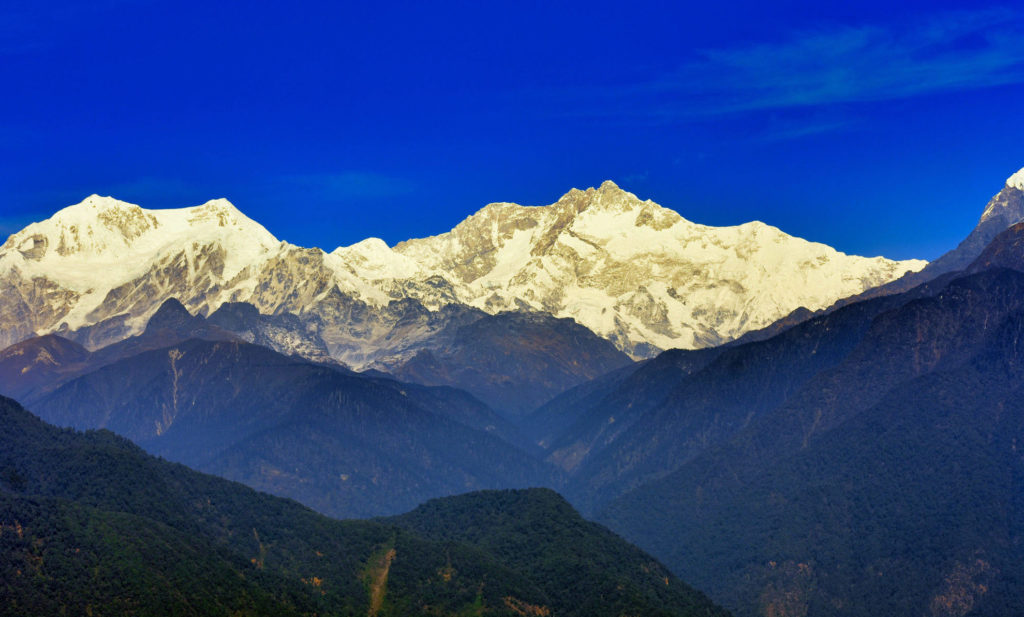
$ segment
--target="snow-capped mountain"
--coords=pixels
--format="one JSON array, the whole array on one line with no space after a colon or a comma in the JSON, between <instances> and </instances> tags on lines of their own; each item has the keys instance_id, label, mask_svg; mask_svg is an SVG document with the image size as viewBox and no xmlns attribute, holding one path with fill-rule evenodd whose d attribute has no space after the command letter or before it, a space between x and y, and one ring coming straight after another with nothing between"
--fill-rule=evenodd
<instances>
[{"instance_id":1,"label":"snow-capped mountain","mask_svg":"<svg viewBox=\"0 0 1024 617\"><path fill-rule=\"evenodd\" d=\"M446 234L403 242L392 248L374 237L330 252L283 243L222 198L192 208L153 210L95 195L11 236L0 249L0 345L9 345L36 333L77 331L77 338L95 348L141 330L149 316L169 297L177 297L191 312L209 315L225 302L248 302L266 314L291 313L300 317L310 332L322 338L333 357L357 367L413 354L418 344L453 322L507 310L534 310L574 319L637 358L671 347L700 347L720 343L767 324L801 306L815 309L923 267L926 262L850 256L757 222L722 229L691 223L676 213L605 182L599 189L572 190L550 206L528 207L504 202L488 205Z\"/></svg>"},{"instance_id":2,"label":"snow-capped mountain","mask_svg":"<svg viewBox=\"0 0 1024 617\"><path fill-rule=\"evenodd\" d=\"M0 249L0 284L5 288L0 304L3 326L3 342L14 342L32 334L90 326L120 315L129 333L140 331L148 318L166 298L176 296L194 304L208 294L228 295L230 284L249 280L252 265L264 260L281 245L266 229L243 215L226 200L214 200L197 207L166 210L148 210L112 198L93 195L76 205L67 207L45 221L32 224L10 237Z\"/></svg>"},{"instance_id":3,"label":"snow-capped mountain","mask_svg":"<svg viewBox=\"0 0 1024 617\"><path fill-rule=\"evenodd\" d=\"M999 192L990 199L974 229L954 248L928 264L922 269L911 271L899 278L883 285L872 288L861 294L845 297L827 310L834 310L851 303L874 297L903 292L945 274L962 270L968 267L1001 232L1024 220L1024 168L1008 178ZM767 338L780 328L789 326L809 318L810 314L806 312L775 324L765 331L751 333L750 340Z\"/></svg>"},{"instance_id":4,"label":"snow-capped mountain","mask_svg":"<svg viewBox=\"0 0 1024 617\"><path fill-rule=\"evenodd\" d=\"M999 233L1024 219L1024 168L1007 178L1003 188L988 203L977 225L968 236L957 248L939 258L929 269L937 274L943 272L962 269L972 262Z\"/></svg>"},{"instance_id":5,"label":"snow-capped mountain","mask_svg":"<svg viewBox=\"0 0 1024 617\"><path fill-rule=\"evenodd\" d=\"M489 312L527 307L574 319L638 357L671 347L695 348L718 344L769 324L799 306L815 309L923 267L926 262L848 256L825 245L801 240L760 222L717 228L689 222L673 210L639 199L608 180L597 189L572 190L551 206L527 207L506 203L489 205L444 235L400 243L393 251L435 271L448 273L464 301Z\"/></svg>"}]
</instances>

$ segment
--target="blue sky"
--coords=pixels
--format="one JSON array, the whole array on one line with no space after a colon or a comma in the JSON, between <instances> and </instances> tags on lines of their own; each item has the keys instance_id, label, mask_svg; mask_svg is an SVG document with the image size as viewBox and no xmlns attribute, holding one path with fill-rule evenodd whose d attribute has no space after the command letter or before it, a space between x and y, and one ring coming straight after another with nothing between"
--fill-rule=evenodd
<instances>
[{"instance_id":1,"label":"blue sky","mask_svg":"<svg viewBox=\"0 0 1024 617\"><path fill-rule=\"evenodd\" d=\"M181 207L225 196L281 239L331 249L373 235L393 242L442 232L492 200L547 205L571 187L595 186L606 179L704 224L725 225L756 219L854 254L933 258L955 245L972 228L988 199L1024 161L1024 8L1019 4L946 2L856 3L798 2L658 3L458 2L416 3L199 3L132 0L100 0L88 3L0 3L0 120L0 235L96 192L151 207Z\"/></svg>"}]
</instances>

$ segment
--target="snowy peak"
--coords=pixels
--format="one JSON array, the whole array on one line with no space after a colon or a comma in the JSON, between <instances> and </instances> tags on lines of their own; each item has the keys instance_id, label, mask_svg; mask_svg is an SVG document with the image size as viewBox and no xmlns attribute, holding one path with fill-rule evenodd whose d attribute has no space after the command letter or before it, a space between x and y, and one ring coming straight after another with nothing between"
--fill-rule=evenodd
<instances>
[{"instance_id":1,"label":"snowy peak","mask_svg":"<svg viewBox=\"0 0 1024 617\"><path fill-rule=\"evenodd\" d=\"M225 303L248 302L265 315L291 314L302 321L285 338L305 328L319 336L336 359L359 365L384 354L405 353L447 319L440 310L451 305L470 312L537 311L574 320L638 358L672 347L691 348L717 344L768 324L798 308L817 309L923 266L925 262L850 257L823 245L795 238L759 222L720 228L691 223L675 212L604 181L599 187L570 190L549 206L491 203L446 233L389 246L376 237L328 252L283 243L223 198L190 208L155 210L95 195L15 234L0 250L0 274L12 282L7 299L0 296L0 316L19 327L0 334L6 344L33 333L97 326L96 336L110 338L139 332L167 298L177 297L192 315L210 315Z\"/></svg>"},{"instance_id":2,"label":"snowy peak","mask_svg":"<svg viewBox=\"0 0 1024 617\"><path fill-rule=\"evenodd\" d=\"M422 268L414 261L392 250L382 239L371 237L349 246L336 248L330 255L341 261L339 265L366 279L372 280L384 278L407 278L415 276L422 272Z\"/></svg>"},{"instance_id":3,"label":"snowy peak","mask_svg":"<svg viewBox=\"0 0 1024 617\"><path fill-rule=\"evenodd\" d=\"M1020 191L1024 191L1024 167L1009 177L1006 182L1006 186Z\"/></svg>"},{"instance_id":4,"label":"snowy peak","mask_svg":"<svg viewBox=\"0 0 1024 617\"><path fill-rule=\"evenodd\" d=\"M109 197L102 197L94 194L77 204L63 208L46 221L31 224L25 229L10 237L1 249L15 249L27 259L39 260L49 255L64 257L85 253L103 254L120 252L134 240L159 226L159 221L138 206Z\"/></svg>"},{"instance_id":5,"label":"snowy peak","mask_svg":"<svg viewBox=\"0 0 1024 617\"><path fill-rule=\"evenodd\" d=\"M591 187L584 190L573 188L548 208L572 212L579 214L589 210L627 212L636 210L645 206L657 205L650 201L642 201L636 195L622 189L611 180L606 180L597 188Z\"/></svg>"},{"instance_id":6,"label":"snowy peak","mask_svg":"<svg viewBox=\"0 0 1024 617\"><path fill-rule=\"evenodd\" d=\"M112 198L92 195L79 203L62 209L45 221L34 223L10 237L0 249L0 276L7 275L19 292L10 298L10 304L41 313L19 327L28 332L54 331L62 327L75 329L127 314L129 333L137 333L162 301L173 295L188 299L190 308L210 310L205 298L212 297L219 306L221 296L229 297L237 283L245 283L249 275L283 245L262 226L245 216L228 201L220 198L195 207L151 210ZM34 290L42 281L54 297L37 300L50 306L32 307Z\"/></svg>"},{"instance_id":7,"label":"snowy peak","mask_svg":"<svg viewBox=\"0 0 1024 617\"><path fill-rule=\"evenodd\" d=\"M987 205L979 221L979 227L988 223L988 226L999 227L989 231L984 239L986 243L995 237L997 233L1024 218L1024 169L1021 169L1008 178L1003 189L993 197ZM984 247L978 247L979 252Z\"/></svg>"},{"instance_id":8,"label":"snowy peak","mask_svg":"<svg viewBox=\"0 0 1024 617\"><path fill-rule=\"evenodd\" d=\"M680 223L693 226L676 212L623 190L610 180L603 182L599 188L571 189L554 203L546 206L526 206L504 202L489 204L461 222L450 232L427 238L409 240L394 246L394 252L404 255L430 268L454 271L462 282L471 283L490 273L501 278L524 263L553 251L561 251L565 245L591 245L596 249L616 239L621 240L617 244L629 244L635 228L650 228L658 232Z\"/></svg>"},{"instance_id":9,"label":"snowy peak","mask_svg":"<svg viewBox=\"0 0 1024 617\"><path fill-rule=\"evenodd\" d=\"M62 215L67 218L73 219L78 218L92 216L99 212L111 210L141 210L141 208L137 205L119 200L110 196L101 196L97 194L91 194L78 204L71 205L57 212L57 216Z\"/></svg>"},{"instance_id":10,"label":"snowy peak","mask_svg":"<svg viewBox=\"0 0 1024 617\"><path fill-rule=\"evenodd\" d=\"M243 214L226 199L216 199L196 207L164 210L146 210L137 205L93 194L77 204L64 208L45 221L34 223L9 238L0 251L18 250L25 259L32 260L72 258L76 261L86 258L124 259L129 256L158 252L166 244L178 244L188 238L196 242L231 241L235 244L255 244L268 249L280 243L263 227Z\"/></svg>"},{"instance_id":11,"label":"snowy peak","mask_svg":"<svg viewBox=\"0 0 1024 617\"><path fill-rule=\"evenodd\" d=\"M604 239L634 235L637 230L642 234L645 227L655 231L662 231L680 224L680 229L703 228L688 221L672 209L663 207L650 200L641 200L634 194L622 189L612 181L607 180L598 187L584 190L573 189L550 207L572 215L560 217L559 226L566 229L567 233L602 244Z\"/></svg>"},{"instance_id":12,"label":"snowy peak","mask_svg":"<svg viewBox=\"0 0 1024 617\"><path fill-rule=\"evenodd\" d=\"M229 201L223 198L219 198L207 202L201 205L180 210L191 229L202 229L216 233L217 228L244 234L263 245L270 246L278 244L278 240L261 225L246 216ZM170 210L165 212L172 213L176 211Z\"/></svg>"},{"instance_id":13,"label":"snowy peak","mask_svg":"<svg viewBox=\"0 0 1024 617\"><path fill-rule=\"evenodd\" d=\"M640 199L609 181L596 188L572 189L550 206L523 206L507 203L490 204L446 234L400 243L394 250L454 280L464 302L488 312L528 308L576 320L637 357L671 347L699 347L717 344L766 325L800 307L815 309L923 267L926 262L915 260L899 262L846 255L824 245L796 238L760 222L717 228L689 222L673 210Z\"/></svg>"},{"instance_id":14,"label":"snowy peak","mask_svg":"<svg viewBox=\"0 0 1024 617\"><path fill-rule=\"evenodd\" d=\"M87 217L101 211L112 210L131 210L142 209L137 205L119 200L110 196L101 196L95 193L90 195L77 204L68 206L57 212L55 216L63 216L69 218L79 218L83 216Z\"/></svg>"}]
</instances>

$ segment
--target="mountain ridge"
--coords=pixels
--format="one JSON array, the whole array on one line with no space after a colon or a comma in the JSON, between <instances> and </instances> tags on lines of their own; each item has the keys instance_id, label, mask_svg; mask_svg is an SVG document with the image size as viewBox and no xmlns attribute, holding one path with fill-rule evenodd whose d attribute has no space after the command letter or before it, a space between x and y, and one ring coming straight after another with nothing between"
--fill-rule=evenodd
<instances>
[{"instance_id":1,"label":"mountain ridge","mask_svg":"<svg viewBox=\"0 0 1024 617\"><path fill-rule=\"evenodd\" d=\"M223 198L190 208L154 210L94 195L10 236L0 248L0 284L10 291L0 301L0 321L11 324L2 334L3 347L34 334L90 329L80 340L94 348L138 332L163 300L177 296L192 314L210 315L226 302L249 302L263 314L295 314L309 331L320 337L332 357L358 369L395 352L387 335L413 305L432 313L451 305L491 313L527 309L572 318L636 358L649 356L664 348L713 345L765 325L801 306L818 308L925 264L848 256L822 245L794 238L759 222L719 229L689 222L673 210L640 199L609 181L597 188L573 189L549 206L487 205L443 235L404 241L392 247L374 238L328 252L282 242Z\"/></svg>"},{"instance_id":2,"label":"mountain ridge","mask_svg":"<svg viewBox=\"0 0 1024 617\"><path fill-rule=\"evenodd\" d=\"M472 396L457 389L402 383L389 378L357 374L340 367L318 364L238 340L177 339L159 339L152 345L132 345L108 354L97 367L72 367L68 374L57 374L55 388L42 384L22 397L44 420L81 429L110 429L144 447L148 452L270 492L299 500L321 512L341 517L382 515L403 511L427 498L481 488L557 485L556 473L518 445L523 442L512 425Z\"/></svg>"},{"instance_id":3,"label":"mountain ridge","mask_svg":"<svg viewBox=\"0 0 1024 617\"><path fill-rule=\"evenodd\" d=\"M80 433L47 425L11 400L0 396L0 547L1 613L16 615L94 614L99 615L444 615L491 614L506 617L521 615L613 616L627 613L688 617L728 615L670 573L645 567L654 560L600 526L585 521L557 495L536 489L459 498L448 507L452 523L487 520L460 503L503 496L513 507L547 522L544 530L517 529L492 524L491 541L501 545L530 544L536 552L511 558L477 542L436 540L385 521L330 520L291 500L278 498L144 454L137 446L104 430ZM569 548L586 558L582 565L601 575L596 590L616 600L614 606L581 608L574 596L573 570L538 581L536 574L547 565L540 550L559 555ZM613 567L624 550L633 557L628 567Z\"/></svg>"}]
</instances>

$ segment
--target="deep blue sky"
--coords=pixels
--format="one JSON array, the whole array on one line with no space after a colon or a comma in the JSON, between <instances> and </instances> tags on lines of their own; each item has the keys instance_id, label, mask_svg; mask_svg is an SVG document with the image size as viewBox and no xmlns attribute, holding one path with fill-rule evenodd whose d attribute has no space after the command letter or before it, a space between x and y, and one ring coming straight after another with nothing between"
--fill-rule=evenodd
<instances>
[{"instance_id":1,"label":"deep blue sky","mask_svg":"<svg viewBox=\"0 0 1024 617\"><path fill-rule=\"evenodd\" d=\"M3 2L0 13L0 236L95 192L152 207L181 207L225 196L283 240L330 249L371 236L396 241L443 232L491 200L547 205L571 187L587 187L607 179L704 224L725 225L759 219L800 236L859 254L933 258L957 243L974 225L986 201L1024 161L1024 9L1020 4L932 2L715 2L711 3L621 2L300 3L205 3L100 0L76 3Z\"/></svg>"}]
</instances>

